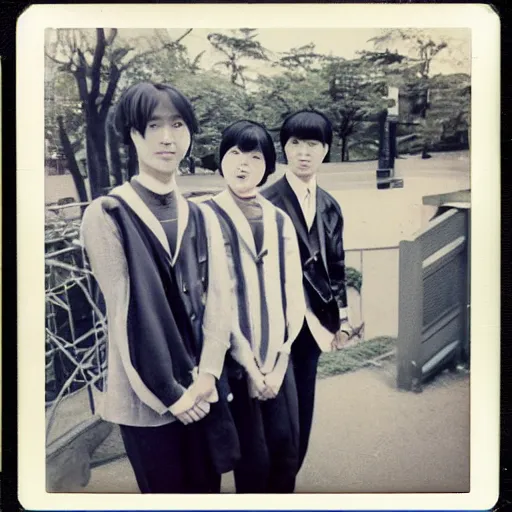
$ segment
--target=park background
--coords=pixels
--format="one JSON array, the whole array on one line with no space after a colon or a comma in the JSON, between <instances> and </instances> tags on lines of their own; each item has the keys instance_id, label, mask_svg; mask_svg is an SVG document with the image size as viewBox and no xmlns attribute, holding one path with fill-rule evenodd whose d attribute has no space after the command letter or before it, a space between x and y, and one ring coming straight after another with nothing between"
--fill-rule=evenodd
<instances>
[{"instance_id":1,"label":"park background","mask_svg":"<svg viewBox=\"0 0 512 512\"><path fill-rule=\"evenodd\" d=\"M111 124L112 107L125 87L140 80L164 81L179 87L192 101L202 129L195 141L191 160L184 162L177 182L189 197L214 193L224 186L216 171L216 153L222 129L239 118L250 118L264 123L275 137L280 164L271 182L283 173L282 156L277 140L281 122L289 113L301 108L315 108L327 113L336 128L330 163L323 166L318 182L338 199L344 214L349 286L350 320L365 343L338 357L325 357L319 375L326 377L364 366L371 359L393 352L398 326L398 244L426 225L436 209L422 205L424 196L469 189L470 91L470 31L462 29L321 29L218 29L89 29L48 29L45 50L45 160L47 307L47 442L50 447L91 419L92 385L101 379L102 368L99 355L105 344L104 312L91 307L99 299L90 275L86 274L77 238L82 206L136 174L136 162L121 144ZM435 408L452 407L457 423L455 441L436 445L443 454L441 465L431 453L433 479L426 478L403 445L401 459L392 443L387 453L402 469L391 482L381 475L368 481L367 468L358 476L325 479L335 468L325 469L326 454L307 465L302 490L358 490L370 488L401 492L405 490L462 491L469 486L469 383L459 376L452 383L457 392L445 392L444 403L422 401L415 420L424 424L435 420ZM395 174L403 179L403 189L377 190L375 174L379 152L379 123L389 110L389 88L399 88ZM112 431L93 455L94 477L88 487L90 492L132 490L124 459L124 471L112 470L108 479L99 474L121 453L118 437ZM74 486L69 471L63 479L60 459L56 490L68 490ZM389 415L395 395L381 383L375 387L377 393L384 391ZM318 424L341 428L327 413L319 413ZM396 402L401 414L412 413L413 403ZM370 438L362 434L352 440L370 450ZM400 422L388 416L389 431L400 432ZM426 452L433 450L435 434L423 441ZM378 464L389 474L392 462ZM330 452L330 444L315 453ZM322 434L320 444L330 437Z\"/></svg>"}]
</instances>

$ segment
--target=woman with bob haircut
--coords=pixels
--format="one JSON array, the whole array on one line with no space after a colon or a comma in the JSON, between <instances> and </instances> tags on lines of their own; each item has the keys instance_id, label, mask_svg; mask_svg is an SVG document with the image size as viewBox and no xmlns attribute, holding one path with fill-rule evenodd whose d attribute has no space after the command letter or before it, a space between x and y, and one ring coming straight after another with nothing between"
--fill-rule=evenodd
<instances>
[{"instance_id":1,"label":"woman with bob haircut","mask_svg":"<svg viewBox=\"0 0 512 512\"><path fill-rule=\"evenodd\" d=\"M181 160L189 154L193 135L199 130L191 103L181 92L169 85L144 82L133 85L124 91L116 107L115 123L124 143L134 147L138 162L138 175L110 192L107 196L98 198L86 209L81 226L83 242L94 274L105 298L108 322L107 374L98 405L101 418L119 425L126 451L142 493L187 493L220 492L221 473L231 471L239 455L238 438L228 405L228 389L222 372L226 352L230 345L231 321L226 312L233 308L231 280L225 261L227 257L221 228L215 215L184 199L176 185L175 176Z\"/></svg>"},{"instance_id":2,"label":"woman with bob haircut","mask_svg":"<svg viewBox=\"0 0 512 512\"><path fill-rule=\"evenodd\" d=\"M291 350L298 397L300 430L299 455L299 468L306 456L312 424L318 359L321 353L343 348L350 335L347 311L347 297L345 281L345 256L343 242L343 216L338 202L326 191L317 185L316 176L323 162L328 161L333 135L332 126L328 118L320 112L311 110L302 110L292 114L284 120L280 133L280 141L288 164L285 175L266 189L263 194L267 199L290 216L297 234L303 271L304 292L306 299L306 311L304 324Z\"/></svg>"},{"instance_id":3,"label":"woman with bob haircut","mask_svg":"<svg viewBox=\"0 0 512 512\"><path fill-rule=\"evenodd\" d=\"M258 193L258 189L275 170L276 155L272 138L261 124L241 119L224 130L219 152L220 172L227 184L227 189L205 203L214 210L220 220L223 233L230 249L230 269L235 280L238 316L233 326L230 355L232 359L227 361L230 388L233 392L234 398L230 405L239 435L241 458L234 471L236 493L293 493L298 465L298 430L297 399L293 372L289 362L290 349L302 326L305 310L300 259L297 241L292 222L285 213L275 207Z\"/></svg>"}]
</instances>

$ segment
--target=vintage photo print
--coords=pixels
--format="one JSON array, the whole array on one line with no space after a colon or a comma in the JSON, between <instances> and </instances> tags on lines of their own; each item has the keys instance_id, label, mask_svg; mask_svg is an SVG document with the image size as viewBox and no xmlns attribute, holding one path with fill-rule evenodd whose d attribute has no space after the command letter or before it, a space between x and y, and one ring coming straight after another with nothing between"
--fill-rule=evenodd
<instances>
[{"instance_id":1,"label":"vintage photo print","mask_svg":"<svg viewBox=\"0 0 512 512\"><path fill-rule=\"evenodd\" d=\"M244 509L250 493L253 509L480 509L493 507L498 495L499 311L498 297L499 155L499 19L484 5L339 5L183 4L179 5L31 6L19 19L17 37L19 332L19 500L27 510Z\"/></svg>"}]
</instances>

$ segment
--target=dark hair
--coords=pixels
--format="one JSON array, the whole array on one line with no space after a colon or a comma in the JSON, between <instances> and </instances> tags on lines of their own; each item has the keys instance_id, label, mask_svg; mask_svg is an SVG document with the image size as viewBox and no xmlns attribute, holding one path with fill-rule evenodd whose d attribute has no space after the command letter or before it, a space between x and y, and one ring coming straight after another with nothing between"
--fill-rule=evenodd
<instances>
[{"instance_id":1,"label":"dark hair","mask_svg":"<svg viewBox=\"0 0 512 512\"><path fill-rule=\"evenodd\" d=\"M172 103L183 119L188 128L191 136L199 131L198 123L192 106L189 100L177 89L172 86L165 84L156 84L149 82L140 82L129 87L124 91L116 107L114 122L115 128L120 135L124 144L129 145L131 142L130 132L132 128L136 129L143 137L147 124L156 108L162 99L160 93L164 93ZM188 149L187 157L190 151L190 148Z\"/></svg>"},{"instance_id":2,"label":"dark hair","mask_svg":"<svg viewBox=\"0 0 512 512\"><path fill-rule=\"evenodd\" d=\"M222 165L222 160L227 151L236 145L242 152L248 152L257 149L263 153L265 161L265 173L258 186L265 184L269 175L275 172L276 160L276 153L274 143L271 136L263 125L256 122L245 120L240 120L230 125L223 131L219 151L219 173L223 176Z\"/></svg>"},{"instance_id":3,"label":"dark hair","mask_svg":"<svg viewBox=\"0 0 512 512\"><path fill-rule=\"evenodd\" d=\"M323 145L328 144L329 149L323 161L328 163L333 135L332 125L329 119L323 113L313 110L301 110L290 115L284 121L280 131L280 140L284 155L286 161L286 155L283 148L291 137L296 137L302 140L315 140L320 141Z\"/></svg>"}]
</instances>

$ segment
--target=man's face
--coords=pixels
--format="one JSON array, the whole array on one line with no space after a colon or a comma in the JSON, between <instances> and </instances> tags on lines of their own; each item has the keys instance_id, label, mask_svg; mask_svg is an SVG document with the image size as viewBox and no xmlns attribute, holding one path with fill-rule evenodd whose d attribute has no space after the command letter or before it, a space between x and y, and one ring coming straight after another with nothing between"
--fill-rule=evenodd
<instances>
[{"instance_id":1,"label":"man's face","mask_svg":"<svg viewBox=\"0 0 512 512\"><path fill-rule=\"evenodd\" d=\"M317 140L304 140L291 136L285 145L284 150L288 163L288 167L296 176L304 181L309 181L317 172L329 148L327 144L323 144Z\"/></svg>"},{"instance_id":2,"label":"man's face","mask_svg":"<svg viewBox=\"0 0 512 512\"><path fill-rule=\"evenodd\" d=\"M154 111L146 126L143 136L137 130L132 129L131 136L136 149L139 162L139 172L145 172L159 179L166 180L175 173L181 161L188 151L191 141L191 135L186 124L172 102L164 97Z\"/></svg>"},{"instance_id":3,"label":"man's face","mask_svg":"<svg viewBox=\"0 0 512 512\"><path fill-rule=\"evenodd\" d=\"M234 193L241 197L250 197L256 194L257 185L261 182L265 172L266 164L264 156L262 152L256 149L252 151L242 152L237 146L233 146L225 154L222 160L221 165L223 175L228 185Z\"/></svg>"}]
</instances>

